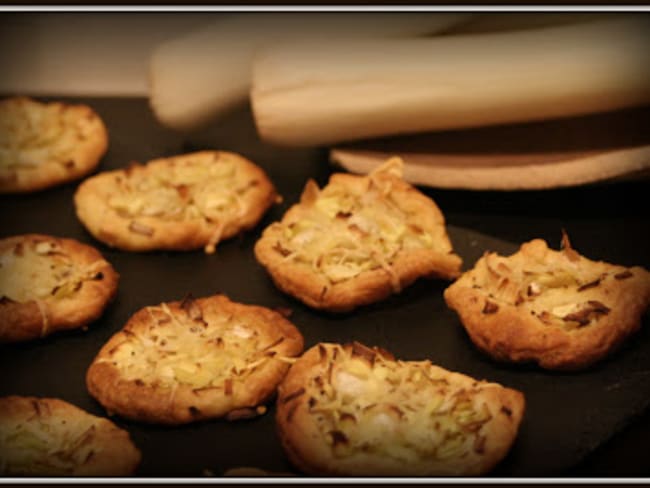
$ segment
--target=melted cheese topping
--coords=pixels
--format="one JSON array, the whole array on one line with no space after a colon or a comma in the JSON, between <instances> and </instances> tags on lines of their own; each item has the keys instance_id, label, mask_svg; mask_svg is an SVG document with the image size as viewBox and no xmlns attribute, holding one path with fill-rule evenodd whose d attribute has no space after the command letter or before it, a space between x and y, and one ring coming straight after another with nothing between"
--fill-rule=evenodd
<instances>
[{"instance_id":1,"label":"melted cheese topping","mask_svg":"<svg viewBox=\"0 0 650 488\"><path fill-rule=\"evenodd\" d=\"M11 249L6 249L0 253L0 296L13 301L23 303L33 300L44 300L48 298L58 299L68 297L78 291L83 281L93 278L104 261L98 261L87 267L80 269L55 241L25 241L17 244Z\"/></svg>"},{"instance_id":2,"label":"melted cheese topping","mask_svg":"<svg viewBox=\"0 0 650 488\"><path fill-rule=\"evenodd\" d=\"M207 322L203 321L200 309L194 308L194 319L184 311L174 312L163 303L160 307L147 307L152 321L146 330L124 329L125 340L109 351L110 357L99 361L113 364L125 380L136 380L152 386L173 389L180 384L190 386L195 389L204 388L223 388L226 394L232 394L233 382L244 381L255 369L276 356L273 347L281 342L282 338L267 344L252 324L247 324L236 318L225 314ZM190 307L198 307L195 301Z\"/></svg>"},{"instance_id":3,"label":"melted cheese topping","mask_svg":"<svg viewBox=\"0 0 650 488\"><path fill-rule=\"evenodd\" d=\"M96 428L93 417L86 415L82 417L60 417L52 413L46 401L31 400L32 412L23 418L9 417L0 417L0 473L26 475L71 475L75 468L89 461L91 457L98 453L99 447L93 444Z\"/></svg>"},{"instance_id":4,"label":"melted cheese topping","mask_svg":"<svg viewBox=\"0 0 650 488\"><path fill-rule=\"evenodd\" d=\"M43 104L38 102L21 100L8 100L0 104L0 168L35 168L45 162L54 161L63 165L69 163L78 145L83 142L92 127L81 119L75 111L69 110L64 106L59 104Z\"/></svg>"},{"instance_id":5,"label":"melted cheese topping","mask_svg":"<svg viewBox=\"0 0 650 488\"><path fill-rule=\"evenodd\" d=\"M368 183L367 191L357 192L342 184L330 183L311 201L302 203L302 211L300 220L275 224L281 228L280 238L275 248L285 259L310 266L313 271L323 274L333 284L351 279L365 271L383 268L393 277L394 287L399 291L399 283L391 267L400 252L416 249L433 249L448 253L449 249L440 249L431 232L420 225L418 215L404 210L393 196L390 181L376 179L372 173L367 179Z\"/></svg>"},{"instance_id":6,"label":"melted cheese topping","mask_svg":"<svg viewBox=\"0 0 650 488\"><path fill-rule=\"evenodd\" d=\"M319 345L322 360L329 364L327 374L314 376L308 379L309 410L315 417L320 432L335 457L346 457L358 451L390 457L400 461L411 462L426 459L444 460L453 457L460 458L472 451L481 453L485 439L480 430L492 417L485 403L476 398L484 383L476 383L470 388L459 384L429 362L407 362L391 360L355 342L353 346Z\"/></svg>"},{"instance_id":7,"label":"melted cheese topping","mask_svg":"<svg viewBox=\"0 0 650 488\"><path fill-rule=\"evenodd\" d=\"M144 217L154 217L167 220L185 220L201 218L217 222L226 217L237 218L245 214L248 209L246 201L243 197L255 184L236 161L223 154L213 159L186 156L181 159L126 170L115 177L116 191L107 202L122 216L127 218Z\"/></svg>"},{"instance_id":8,"label":"melted cheese topping","mask_svg":"<svg viewBox=\"0 0 650 488\"><path fill-rule=\"evenodd\" d=\"M569 252L548 250L543 257L536 260L527 259L518 254L508 257L489 254L480 259L470 273L472 286L485 289L491 302L497 305L501 304L521 307L546 325L558 327L571 331L596 323L610 311L611 304L603 299L603 293L600 287L631 276L625 268L591 261L577 254L569 247Z\"/></svg>"}]
</instances>

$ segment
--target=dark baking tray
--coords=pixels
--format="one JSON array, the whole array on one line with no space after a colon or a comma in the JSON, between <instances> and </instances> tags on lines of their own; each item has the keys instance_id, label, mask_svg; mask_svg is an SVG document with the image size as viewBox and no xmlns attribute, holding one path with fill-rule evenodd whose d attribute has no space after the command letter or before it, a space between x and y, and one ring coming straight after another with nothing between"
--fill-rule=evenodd
<instances>
[{"instance_id":1,"label":"dark baking tray","mask_svg":"<svg viewBox=\"0 0 650 488\"><path fill-rule=\"evenodd\" d=\"M31 195L1 197L1 236L37 232L75 238L98 247L122 275L118 295L103 317L84 331L65 333L36 342L0 346L0 393L59 397L100 416L106 413L87 393L84 381L85 371L102 344L124 325L129 316L143 306L183 297L188 291L199 297L221 292L240 302L293 309L292 321L301 329L308 347L319 341L347 342L354 340L388 349L401 359L429 359L444 367L520 389L527 395L527 411L517 440L510 454L492 474L503 476L611 475L648 475L650 468L641 462L650 437L647 408L650 403L650 332L646 325L614 355L588 371L577 373L550 373L531 366L502 365L490 361L473 347L454 313L447 309L441 295L448 283L441 281L421 281L386 301L338 317L315 312L277 291L264 271L255 261L251 248L265 226L281 217L286 208L296 201L308 177L323 185L332 171L324 149L283 149L262 144L256 135L249 110L241 109L204 132L185 135L170 132L156 123L144 99L81 99L95 108L109 126L110 148L102 163L101 170L122 167L130 162L206 148L237 151L264 167L284 197L284 203L272 209L254 230L219 245L217 254L208 257L202 252L133 254L110 249L92 239L75 217L72 200L76 183ZM468 267L487 249L507 253L514 252L520 243L540 236L557 248L562 227L568 231L575 247L589 257L626 265L649 265L648 184L636 182L539 192L476 192L425 190L445 212L453 245ZM213 421L173 428L138 424L117 418L113 420L128 430L144 454L138 476L201 476L239 466L254 466L275 471L292 471L275 434L273 406L268 414L253 420L237 422ZM631 423L642 431L614 436ZM617 465L606 464L613 455Z\"/></svg>"}]
</instances>

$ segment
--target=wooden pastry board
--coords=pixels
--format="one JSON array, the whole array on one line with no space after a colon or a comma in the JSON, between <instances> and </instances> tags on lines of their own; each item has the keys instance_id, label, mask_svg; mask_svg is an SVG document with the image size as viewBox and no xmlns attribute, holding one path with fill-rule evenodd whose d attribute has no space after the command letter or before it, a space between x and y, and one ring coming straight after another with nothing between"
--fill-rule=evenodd
<instances>
[{"instance_id":1,"label":"wooden pastry board","mask_svg":"<svg viewBox=\"0 0 650 488\"><path fill-rule=\"evenodd\" d=\"M411 182L432 187L480 190L512 190L560 188L618 179L647 178L650 173L650 109L643 108L610 113L524 124L422 134L366 141L332 148L330 159L353 173L366 173L391 156L401 156L405 163L405 178Z\"/></svg>"}]
</instances>

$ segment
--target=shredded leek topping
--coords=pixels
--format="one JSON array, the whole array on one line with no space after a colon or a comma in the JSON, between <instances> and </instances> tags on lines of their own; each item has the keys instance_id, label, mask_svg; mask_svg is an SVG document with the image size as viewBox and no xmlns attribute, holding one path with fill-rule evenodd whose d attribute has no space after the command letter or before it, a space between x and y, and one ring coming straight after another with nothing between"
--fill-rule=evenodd
<instances>
[{"instance_id":1,"label":"shredded leek topping","mask_svg":"<svg viewBox=\"0 0 650 488\"><path fill-rule=\"evenodd\" d=\"M192 316L184 311L173 311L165 304L147 308L150 318L150 325L145 329L133 327L125 329L122 334L124 340L110 351L110 356L99 361L113 364L125 380L138 380L147 385L174 390L178 385L188 385L195 389L206 388L222 388L226 394L231 394L236 381L244 381L257 368L272 360L279 359L274 348L282 342L282 337L266 344L253 324L248 324L233 316L224 314L211 318L209 322L204 321L197 302L191 302L196 313Z\"/></svg>"},{"instance_id":2,"label":"shredded leek topping","mask_svg":"<svg viewBox=\"0 0 650 488\"><path fill-rule=\"evenodd\" d=\"M72 155L79 144L85 137L91 127L72 110L68 110L65 106L57 104L42 104L37 102L17 103L13 100L7 100L0 104L0 168L16 169L21 168L36 168L44 162L55 161L63 165L70 163Z\"/></svg>"},{"instance_id":3,"label":"shredded leek topping","mask_svg":"<svg viewBox=\"0 0 650 488\"><path fill-rule=\"evenodd\" d=\"M524 258L519 254L508 257L503 257L493 253L487 254L478 261L474 269L470 273L472 286L484 289L489 293L489 300L497 304L520 306L537 318L545 325L559 327L569 332L597 322L611 311L609 307L601 302L603 293L599 288L603 283L619 280L622 273L630 273L623 267L594 262L580 256L569 247L562 251L549 250L542 256L535 260Z\"/></svg>"},{"instance_id":4,"label":"shredded leek topping","mask_svg":"<svg viewBox=\"0 0 650 488\"><path fill-rule=\"evenodd\" d=\"M99 448L93 444L96 428L92 417L72 418L54 416L46 402L32 400L34 410L31 415L21 419L8 416L0 418L0 474L19 475L71 475L74 469L86 463L97 453Z\"/></svg>"},{"instance_id":5,"label":"shredded leek topping","mask_svg":"<svg viewBox=\"0 0 650 488\"><path fill-rule=\"evenodd\" d=\"M305 264L318 273L322 273L333 284L351 279L366 271L382 268L390 275L395 289L399 291L400 283L392 267L399 252L417 249L432 249L446 253L451 250L433 236L440 230L424 228L421 224L422 216L405 210L391 190L391 179L379 179L376 171L366 178L368 185L362 191L333 181L319 192L312 181L305 190L305 194L312 193L315 198L306 198L303 194L302 211L298 220L273 224L280 229L278 241L274 248L288 261ZM401 176L401 162L396 172Z\"/></svg>"},{"instance_id":6,"label":"shredded leek topping","mask_svg":"<svg viewBox=\"0 0 650 488\"><path fill-rule=\"evenodd\" d=\"M163 161L127 170L115 177L117 191L107 201L124 218L151 217L174 221L197 219L204 219L210 222L218 222L226 217L239 218L247 212L247 204L243 196L253 187L250 178L232 158L222 155L214 159L207 160L203 157L185 157L167 162Z\"/></svg>"},{"instance_id":7,"label":"shredded leek topping","mask_svg":"<svg viewBox=\"0 0 650 488\"><path fill-rule=\"evenodd\" d=\"M335 457L347 457L358 451L389 457L406 463L426 459L444 460L465 457L469 452L483 453L485 440L482 428L492 417L485 401L477 399L477 395L486 383L473 383L471 388L459 384L428 361L416 362L395 361L356 343L352 347L329 344L319 346L323 362L330 365L327 373L313 376L308 380L309 410L315 417L320 431Z\"/></svg>"},{"instance_id":8,"label":"shredded leek topping","mask_svg":"<svg viewBox=\"0 0 650 488\"><path fill-rule=\"evenodd\" d=\"M72 260L55 241L44 241L27 241L18 243L12 248L0 252L0 297L13 301L23 303L33 300L40 301L48 299L60 299L69 297L75 293L81 288L83 281L94 279L98 271L106 262L97 261L88 266L81 267Z\"/></svg>"}]
</instances>

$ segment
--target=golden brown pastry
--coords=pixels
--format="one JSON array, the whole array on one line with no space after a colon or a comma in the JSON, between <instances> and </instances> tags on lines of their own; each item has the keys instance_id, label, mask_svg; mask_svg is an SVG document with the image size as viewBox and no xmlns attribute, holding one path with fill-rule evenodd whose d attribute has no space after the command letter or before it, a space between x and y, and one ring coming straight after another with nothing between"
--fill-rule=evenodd
<instances>
[{"instance_id":1,"label":"golden brown pastry","mask_svg":"<svg viewBox=\"0 0 650 488\"><path fill-rule=\"evenodd\" d=\"M57 102L43 103L24 97L14 97L0 100L0 193L32 192L81 178L95 169L108 147L108 137L106 127L98 115L89 106Z\"/></svg>"},{"instance_id":2,"label":"golden brown pastry","mask_svg":"<svg viewBox=\"0 0 650 488\"><path fill-rule=\"evenodd\" d=\"M397 293L420 277L438 277L450 279L459 275L462 261L453 251L445 227L444 217L434 202L402 179L402 161L395 157L367 176L356 176L348 174L333 174L327 187L320 190L312 180L308 182L299 203L290 208L281 221L268 227L254 248L258 261L267 269L277 287L313 308L339 312L381 300L393 293Z\"/></svg>"},{"instance_id":3,"label":"golden brown pastry","mask_svg":"<svg viewBox=\"0 0 650 488\"><path fill-rule=\"evenodd\" d=\"M51 398L9 396L0 398L0 474L11 476L127 476L132 474L140 463L141 455L131 440L128 433L106 419L94 416L62 400Z\"/></svg>"},{"instance_id":4,"label":"golden brown pastry","mask_svg":"<svg viewBox=\"0 0 650 488\"><path fill-rule=\"evenodd\" d=\"M355 343L343 345L321 343L308 350L292 367L279 388L276 419L281 440L289 458L296 467L309 474L368 476L409 476L474 475L488 472L506 455L516 436L525 408L524 397L520 392L443 369L425 361L400 361L384 350Z\"/></svg>"},{"instance_id":5,"label":"golden brown pastry","mask_svg":"<svg viewBox=\"0 0 650 488\"><path fill-rule=\"evenodd\" d=\"M213 253L217 243L255 226L270 206L278 197L272 184L261 168L239 155L222 151L203 151L153 160L144 165L135 164L125 169L101 173L84 181L75 193L75 206L78 217L94 237L108 245L129 251L172 250L190 250L204 247L207 253Z\"/></svg>"},{"instance_id":6,"label":"golden brown pastry","mask_svg":"<svg viewBox=\"0 0 650 488\"><path fill-rule=\"evenodd\" d=\"M110 264L93 248L74 240L37 234L28 234L0 239L0 342L11 342L22 341L43 337L57 331L82 327L99 318L106 306L116 294L119 276Z\"/></svg>"},{"instance_id":7,"label":"golden brown pastry","mask_svg":"<svg viewBox=\"0 0 650 488\"><path fill-rule=\"evenodd\" d=\"M101 350L87 372L87 386L90 393L109 411L138 421L167 424L178 424L225 416L229 421L261 415L267 410L264 405L286 373L291 358L302 352L303 340L298 330L279 313L262 307L238 304L221 295L198 299L187 297L181 301L143 308L130 318L123 330L114 335Z\"/></svg>"},{"instance_id":8,"label":"golden brown pastry","mask_svg":"<svg viewBox=\"0 0 650 488\"><path fill-rule=\"evenodd\" d=\"M518 252L507 257L488 252L466 273L446 290L444 295L448 306L457 312L472 341L483 351L498 360L521 362L532 361L547 369L573 369L584 368L603 358L640 327L641 317L650 302L650 273L640 267L625 267L587 259L571 248L568 238L564 234L562 251L551 250L543 240L536 239L522 245Z\"/></svg>"}]
</instances>

